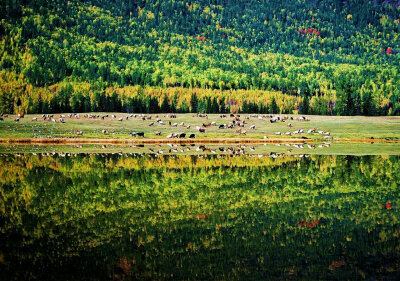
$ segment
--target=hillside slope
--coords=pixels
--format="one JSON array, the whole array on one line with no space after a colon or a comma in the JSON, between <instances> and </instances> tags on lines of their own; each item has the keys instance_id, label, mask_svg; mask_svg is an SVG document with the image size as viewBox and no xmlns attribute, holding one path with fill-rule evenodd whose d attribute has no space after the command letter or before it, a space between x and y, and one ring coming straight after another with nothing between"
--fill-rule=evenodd
<instances>
[{"instance_id":1,"label":"hillside slope","mask_svg":"<svg viewBox=\"0 0 400 281\"><path fill-rule=\"evenodd\" d=\"M399 66L400 52L399 27L400 13L397 1L332 0L318 1L292 0L251 1L247 0L219 1L200 0L196 1L136 1L130 0L100 1L35 1L7 0L0 3L0 14L6 16L1 19L0 36L1 101L0 111L7 111L11 104L14 111L42 111L36 105L32 88L47 88L52 85L61 85L50 90L51 94L44 94L51 110L51 101L66 84L73 84L65 107L59 102L58 110L72 109L73 96L79 97L76 90L81 83L90 83L102 95L106 95L106 88L139 85L165 89L172 87L216 89L223 91L250 89L277 92L296 96L298 101L291 109L318 114L331 113L349 115L359 114L370 115L400 114ZM165 97L154 93L160 106ZM170 103L174 102L172 96L167 95ZM90 103L94 103L93 98L88 96ZM243 103L242 99L239 103L241 111Z\"/></svg>"}]
</instances>

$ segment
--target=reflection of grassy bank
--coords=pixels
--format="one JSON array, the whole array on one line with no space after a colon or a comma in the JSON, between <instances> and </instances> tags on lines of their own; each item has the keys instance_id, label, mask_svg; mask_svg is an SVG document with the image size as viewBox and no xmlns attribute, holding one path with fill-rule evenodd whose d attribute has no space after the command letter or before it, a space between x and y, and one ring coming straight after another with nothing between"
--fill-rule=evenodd
<instances>
[{"instance_id":1,"label":"reflection of grassy bank","mask_svg":"<svg viewBox=\"0 0 400 281\"><path fill-rule=\"evenodd\" d=\"M178 114L176 119L168 119L161 113L159 117L167 124L162 126L156 122L153 126L149 127L150 122L155 122L154 114L151 120L142 121L138 118L132 118L121 122L117 119L129 115L118 113L116 119L109 118L105 120L82 118L78 119L72 118L66 118L66 124L43 121L39 115L27 115L18 122L12 121L16 116L10 116L0 123L0 138L66 138L77 137L74 132L81 129L84 133L83 138L129 139L129 131L140 131L145 133L146 138L164 138L168 134L177 132L196 133L196 126L200 126L204 123L216 121L217 125L229 123L233 118L221 118L213 113L206 118L195 117L191 114ZM248 114L242 114L240 119L246 121L247 136L240 136L244 138L262 138L266 135L270 138L280 138L274 134L278 131L283 133L300 129L307 130L314 127L318 130L329 131L332 136L342 139L369 139L373 137L377 139L388 139L400 138L400 117L369 117L309 116L311 121L307 122L292 120L270 124L269 119L260 120L256 118L244 119ZM201 134L201 138L234 138L241 137L236 133L236 129L218 129L218 125L206 128L206 133ZM173 127L168 125L168 121L179 124L184 121L185 126L190 125L190 130L183 126ZM156 130L163 132L161 137L155 135ZM109 134L105 135L101 133L103 129L109 130ZM256 125L256 130L249 130L250 125ZM311 138L322 138L317 134L312 136L306 135ZM33 116L38 117L39 121L31 121ZM292 124L292 128L287 127L288 122ZM294 139L300 135L292 135ZM56 119L60 114L55 114ZM95 113L101 116L103 113Z\"/></svg>"},{"instance_id":2,"label":"reflection of grassy bank","mask_svg":"<svg viewBox=\"0 0 400 281\"><path fill-rule=\"evenodd\" d=\"M104 144L83 144L67 145L63 144L57 145L20 145L16 144L4 145L0 145L0 153L49 153L53 152L62 153L127 153L154 154L161 150L163 154L185 155L214 154L210 152L195 151L199 144L193 145L179 145L169 146L165 144L159 145L145 145L142 147L134 145ZM292 144L246 144L245 153L253 155L268 155L272 152L289 155L303 154L320 155L400 155L400 144L382 143L342 143L334 142L329 146L320 147L322 143L317 143L309 144L315 148L310 149L307 144L303 145L303 149L297 148ZM206 144L206 147L214 151L218 154L230 154L227 152L221 152L218 148L239 147L239 144Z\"/></svg>"},{"instance_id":3,"label":"reflection of grassy bank","mask_svg":"<svg viewBox=\"0 0 400 281\"><path fill-rule=\"evenodd\" d=\"M85 279L92 277L107 279L111 276L121 280L148 279L276 280L280 279L313 280L370 278L395 280L400 272L397 262L399 258L399 212L398 183L400 179L400 162L397 156L352 157L348 156L312 156L306 160L288 156L284 158L212 157L200 158L187 156L129 157L114 155L79 155L75 157L25 156L0 157L1 202L0 243L5 262L10 265L3 272L7 277L26 274L53 279ZM67 275L60 276L60 270Z\"/></svg>"}]
</instances>

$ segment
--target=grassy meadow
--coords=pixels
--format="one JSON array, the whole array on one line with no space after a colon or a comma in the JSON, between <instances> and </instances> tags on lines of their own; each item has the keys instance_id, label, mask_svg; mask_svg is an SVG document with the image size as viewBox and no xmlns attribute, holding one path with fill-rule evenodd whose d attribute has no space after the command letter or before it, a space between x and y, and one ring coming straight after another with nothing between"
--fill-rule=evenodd
<instances>
[{"instance_id":1,"label":"grassy meadow","mask_svg":"<svg viewBox=\"0 0 400 281\"><path fill-rule=\"evenodd\" d=\"M117 118L111 118L112 113L108 113L109 117L103 120L84 117L85 114L80 114L80 118L65 118L65 123L58 122L60 114L54 114L55 123L48 120L44 121L41 115L26 115L17 122L14 121L17 116L11 115L0 122L0 138L83 138L126 139L131 138L129 131L144 132L146 138L166 138L167 134L176 133L196 134L196 138L262 138L266 136L270 138L298 138L302 136L315 139L321 139L325 137L317 133L312 135L307 134L307 129L314 128L318 131L330 132L334 139L339 140L380 139L400 139L400 117L375 117L353 116L349 117L337 116L307 116L311 121L299 121L297 115L290 115L294 120L287 120L283 122L270 123L269 118L248 117L248 114L240 114L240 120L246 123L243 129L247 131L246 135L239 135L237 131L239 127L235 127L231 129L219 129L218 126L222 124L228 124L234 119L228 115L224 118L220 118L218 114L210 114L206 117L198 117L194 114L177 114L175 118L167 118L167 114L158 114L158 116L166 125L162 125L156 122L156 114L146 114L147 118L151 116L151 120L142 120L140 116L124 119L130 114L122 113L114 113ZM215 122L215 125L205 128L205 133L199 133L195 127L210 122ZM292 131L303 129L306 133L302 135L294 134L290 136L284 134ZM83 131L83 136L77 136L76 131ZM177 123L178 127L169 126L169 120L172 124ZM102 117L106 113L93 113ZM38 121L32 121L33 117L38 117ZM107 130L109 134L104 134L101 130ZM250 129L250 125L255 125L255 129ZM161 132L161 136L156 135L157 131ZM149 126L153 121L155 125ZM282 135L275 134L280 131ZM117 120L124 117L123 121ZM179 125L184 121L184 126ZM288 127L289 122L293 127Z\"/></svg>"}]
</instances>

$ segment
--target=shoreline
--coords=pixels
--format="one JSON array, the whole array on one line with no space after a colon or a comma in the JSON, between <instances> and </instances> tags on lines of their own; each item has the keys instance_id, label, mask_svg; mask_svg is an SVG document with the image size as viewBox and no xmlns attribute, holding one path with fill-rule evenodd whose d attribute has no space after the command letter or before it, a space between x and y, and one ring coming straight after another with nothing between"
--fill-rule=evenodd
<instances>
[{"instance_id":1,"label":"shoreline","mask_svg":"<svg viewBox=\"0 0 400 281\"><path fill-rule=\"evenodd\" d=\"M296 143L333 142L340 143L399 143L399 139L342 139L338 140L332 139L320 139L278 138L257 139L255 138L209 138L187 139L148 139L144 138L116 139L82 138L0 138L0 144L6 145L10 144L33 145L75 144L247 144L249 143L260 144Z\"/></svg>"}]
</instances>

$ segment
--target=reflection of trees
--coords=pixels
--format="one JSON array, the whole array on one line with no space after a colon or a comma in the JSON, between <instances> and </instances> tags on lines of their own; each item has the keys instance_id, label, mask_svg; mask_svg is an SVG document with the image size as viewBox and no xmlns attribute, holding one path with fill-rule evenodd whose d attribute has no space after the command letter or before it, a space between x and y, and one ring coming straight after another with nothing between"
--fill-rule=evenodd
<instances>
[{"instance_id":1,"label":"reflection of trees","mask_svg":"<svg viewBox=\"0 0 400 281\"><path fill-rule=\"evenodd\" d=\"M5 261L10 263L8 274L26 271L37 276L43 276L42 268L52 268L55 277L61 269L87 270L81 277L99 274L119 274L115 270L122 261L125 273L139 279L147 278L166 279L183 279L189 276L195 279L237 279L247 277L251 279L280 278L284 272L305 278L349 276L357 270L375 272L389 266L398 253L397 248L399 240L399 212L396 205L398 195L399 167L398 157L384 157L314 156L310 159L283 158L273 159L214 157L198 159L190 156L152 158L148 157L88 156L80 155L74 158L28 156L0 158L1 206L1 247ZM344 259L346 266L334 271L328 270L330 263ZM311 227L297 225L302 220L310 222L319 220L319 225ZM390 211L379 206L387 202L395 203Z\"/></svg>"}]
</instances>

